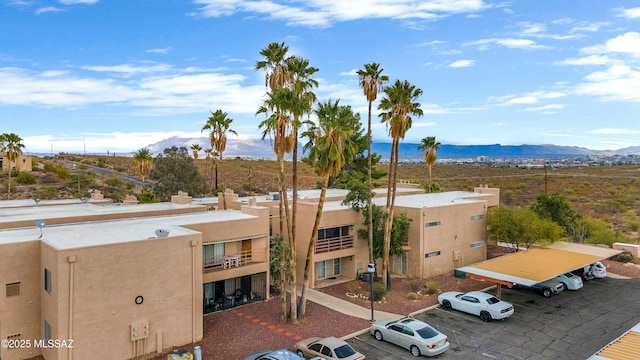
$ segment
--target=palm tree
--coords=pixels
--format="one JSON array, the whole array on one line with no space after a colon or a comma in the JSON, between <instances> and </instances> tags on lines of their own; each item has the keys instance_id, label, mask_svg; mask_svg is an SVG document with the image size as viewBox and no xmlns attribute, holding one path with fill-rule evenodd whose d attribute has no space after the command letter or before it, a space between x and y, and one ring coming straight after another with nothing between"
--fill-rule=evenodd
<instances>
[{"instance_id":1,"label":"palm tree","mask_svg":"<svg viewBox=\"0 0 640 360\"><path fill-rule=\"evenodd\" d=\"M256 61L255 70L266 70L265 81L265 86L269 87L271 91L283 87L286 81L288 76L286 73L285 65L287 58L288 47L283 43L272 42L266 48L260 51L260 55L264 56L264 60Z\"/></svg>"},{"instance_id":2,"label":"palm tree","mask_svg":"<svg viewBox=\"0 0 640 360\"><path fill-rule=\"evenodd\" d=\"M201 130L202 133L206 130L210 131L209 135L211 148L218 154L218 160L222 161L223 153L226 148L227 138L227 133L231 133L237 136L237 132L229 127L233 124L233 119L228 117L228 114L219 109L214 112L216 113L210 111L211 115ZM215 188L218 189L218 161L216 161L215 164ZM226 209L226 200L224 194L224 188L223 190L223 209Z\"/></svg>"},{"instance_id":3,"label":"palm tree","mask_svg":"<svg viewBox=\"0 0 640 360\"><path fill-rule=\"evenodd\" d=\"M385 286L389 286L387 279L388 275L389 257L391 232L393 221L397 177L398 151L399 140L404 139L406 132L412 127L412 116L422 116L423 112L419 105L421 104L415 100L422 94L422 90L412 85L407 81L396 80L394 84L384 89L385 96L381 101L378 108L384 112L379 115L383 123L386 123L392 142L389 166L389 181L387 191L383 251L382 275Z\"/></svg>"},{"instance_id":4,"label":"palm tree","mask_svg":"<svg viewBox=\"0 0 640 360\"><path fill-rule=\"evenodd\" d=\"M287 219L291 219L289 243L291 253L296 255L296 219L298 198L297 194L298 182L297 166L298 160L298 132L300 125L300 117L311 112L313 104L316 100L316 95L310 90L318 86L318 82L311 76L316 73L318 69L309 65L309 61L300 57L289 57L286 63L287 80L287 85L292 91L294 96L291 102L289 102L286 110L292 114L292 138L293 142L292 153L292 214L287 213ZM291 274L291 294L297 294L297 272L295 271L297 265L296 256L291 256L290 268L295 270ZM292 322L296 322L298 317L297 310L297 301L291 301L291 316Z\"/></svg>"},{"instance_id":5,"label":"palm tree","mask_svg":"<svg viewBox=\"0 0 640 360\"><path fill-rule=\"evenodd\" d=\"M288 77L286 66L288 47L283 43L273 42L259 52L263 59L256 62L255 70L265 70L265 86L271 91L267 93L267 98L256 114L263 113L268 115L267 119L261 123L259 127L264 129L262 137L270 136L272 140L274 151L278 159L279 167L278 177L279 193L280 237L284 237L284 210L288 211L288 204L284 174L284 154L291 151L291 140L288 129L290 119L285 113L283 101L289 102L291 94L277 92L283 88ZM282 317L286 319L286 276L281 277L281 297ZM286 274L285 269L287 265L285 257L284 246L280 246L280 257L281 273ZM291 236L291 227L287 217L287 233Z\"/></svg>"},{"instance_id":6,"label":"palm tree","mask_svg":"<svg viewBox=\"0 0 640 360\"><path fill-rule=\"evenodd\" d=\"M7 159L9 163L8 170L9 177L8 188L8 194L7 199L10 199L11 181L12 172L13 168L13 164L16 160L18 156L23 153L24 144L22 144L22 138L18 135L14 133L4 133L0 135L0 150L6 154Z\"/></svg>"},{"instance_id":7,"label":"palm tree","mask_svg":"<svg viewBox=\"0 0 640 360\"><path fill-rule=\"evenodd\" d=\"M321 219L327 189L330 176L337 176L345 165L353 160L357 152L357 145L351 137L358 125L360 120L359 116L354 114L350 106L339 106L339 100L334 102L330 100L319 104L315 113L318 118L318 124L308 121L309 129L302 135L308 139L304 148L310 155L304 160L314 167L317 174L323 177L322 186L317 211L305 262L304 279L300 301L300 316L304 317L306 312L306 290L309 285L309 277L312 265L312 257L318 237L318 231Z\"/></svg>"},{"instance_id":8,"label":"palm tree","mask_svg":"<svg viewBox=\"0 0 640 360\"><path fill-rule=\"evenodd\" d=\"M428 192L432 192L432 167L435 163L437 159L436 153L439 149L441 145L439 141L438 143L435 136L429 136L422 139L419 148L421 150L423 150L423 157L427 165L428 169Z\"/></svg>"},{"instance_id":9,"label":"palm tree","mask_svg":"<svg viewBox=\"0 0 640 360\"><path fill-rule=\"evenodd\" d=\"M190 147L193 153L193 158L197 160L199 155L199 151L203 150L202 149L201 146L197 143L195 143L190 146L192 147Z\"/></svg>"},{"instance_id":10,"label":"palm tree","mask_svg":"<svg viewBox=\"0 0 640 360\"><path fill-rule=\"evenodd\" d=\"M145 178L149 175L153 166L153 158L150 152L147 148L143 148L134 153L133 159L135 164L136 169L140 175L142 180L142 191L144 194L144 182Z\"/></svg>"},{"instance_id":11,"label":"palm tree","mask_svg":"<svg viewBox=\"0 0 640 360\"><path fill-rule=\"evenodd\" d=\"M372 206L372 169L371 145L372 139L371 132L372 104L376 99L378 93L383 91L383 84L389 80L388 76L382 74L383 69L379 69L379 63L370 63L364 65L364 69L357 71L360 85L363 89L364 94L368 102L368 116L367 139L368 165L368 188L367 203L368 225L369 259L370 264L374 262L373 251L373 229Z\"/></svg>"},{"instance_id":12,"label":"palm tree","mask_svg":"<svg viewBox=\"0 0 640 360\"><path fill-rule=\"evenodd\" d=\"M206 183L207 179L208 165L211 159L214 159L214 163L218 156L217 153L211 148L209 148L204 150L205 154L205 161L206 161L204 178ZM211 194L211 190L213 186L213 170L212 172L211 179L210 179L208 187L208 193Z\"/></svg>"}]
</instances>

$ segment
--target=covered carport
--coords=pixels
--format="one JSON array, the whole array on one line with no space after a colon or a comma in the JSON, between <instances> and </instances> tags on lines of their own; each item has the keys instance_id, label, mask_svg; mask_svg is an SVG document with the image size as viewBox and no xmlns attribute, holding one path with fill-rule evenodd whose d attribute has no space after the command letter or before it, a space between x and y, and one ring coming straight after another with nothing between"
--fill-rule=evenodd
<instances>
[{"instance_id":1,"label":"covered carport","mask_svg":"<svg viewBox=\"0 0 640 360\"><path fill-rule=\"evenodd\" d=\"M501 296L501 285L511 286L515 284L530 286L550 279L554 277L611 257L620 253L622 251L603 247L563 242L559 242L548 246L531 248L456 269L457 274L463 273L468 277L497 283L497 297Z\"/></svg>"}]
</instances>

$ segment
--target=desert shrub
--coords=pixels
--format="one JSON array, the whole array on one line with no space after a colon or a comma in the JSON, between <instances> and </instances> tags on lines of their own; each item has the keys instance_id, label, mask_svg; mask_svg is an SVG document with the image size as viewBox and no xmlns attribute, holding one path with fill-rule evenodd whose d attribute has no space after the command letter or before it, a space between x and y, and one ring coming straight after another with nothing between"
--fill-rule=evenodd
<instances>
[{"instance_id":1,"label":"desert shrub","mask_svg":"<svg viewBox=\"0 0 640 360\"><path fill-rule=\"evenodd\" d=\"M379 282L375 282L373 285L373 300L376 301L381 301L383 298L387 291L385 285Z\"/></svg>"},{"instance_id":2,"label":"desert shrub","mask_svg":"<svg viewBox=\"0 0 640 360\"><path fill-rule=\"evenodd\" d=\"M16 179L17 182L23 184L35 184L36 182L36 178L33 174L26 172L23 172L19 173Z\"/></svg>"},{"instance_id":3,"label":"desert shrub","mask_svg":"<svg viewBox=\"0 0 640 360\"><path fill-rule=\"evenodd\" d=\"M45 163L44 166L44 170L47 172L55 172L56 170L56 166L52 163Z\"/></svg>"},{"instance_id":4,"label":"desert shrub","mask_svg":"<svg viewBox=\"0 0 640 360\"><path fill-rule=\"evenodd\" d=\"M407 299L410 300L418 300L420 299L420 295L415 292L409 292L406 296Z\"/></svg>"},{"instance_id":5,"label":"desert shrub","mask_svg":"<svg viewBox=\"0 0 640 360\"><path fill-rule=\"evenodd\" d=\"M425 283L423 279L411 279L409 283L409 287L412 293L417 293L422 290L422 289L425 285Z\"/></svg>"},{"instance_id":6,"label":"desert shrub","mask_svg":"<svg viewBox=\"0 0 640 360\"><path fill-rule=\"evenodd\" d=\"M38 189L37 194L38 194L38 198L43 199L56 199L58 194L56 188L49 186L43 186Z\"/></svg>"},{"instance_id":7,"label":"desert shrub","mask_svg":"<svg viewBox=\"0 0 640 360\"><path fill-rule=\"evenodd\" d=\"M611 258L613 260L619 262L627 263L628 262L633 262L634 258L633 254L628 250L624 249L623 252Z\"/></svg>"},{"instance_id":8,"label":"desert shrub","mask_svg":"<svg viewBox=\"0 0 640 360\"><path fill-rule=\"evenodd\" d=\"M427 294L432 295L437 293L440 291L441 285L438 281L428 281L425 285L425 286L427 293Z\"/></svg>"},{"instance_id":9,"label":"desert shrub","mask_svg":"<svg viewBox=\"0 0 640 360\"><path fill-rule=\"evenodd\" d=\"M359 280L352 280L348 282L345 285L347 292L352 294L355 293L359 286Z\"/></svg>"},{"instance_id":10,"label":"desert shrub","mask_svg":"<svg viewBox=\"0 0 640 360\"><path fill-rule=\"evenodd\" d=\"M58 182L57 176L53 173L46 173L41 179L41 183L44 184L52 184Z\"/></svg>"}]
</instances>

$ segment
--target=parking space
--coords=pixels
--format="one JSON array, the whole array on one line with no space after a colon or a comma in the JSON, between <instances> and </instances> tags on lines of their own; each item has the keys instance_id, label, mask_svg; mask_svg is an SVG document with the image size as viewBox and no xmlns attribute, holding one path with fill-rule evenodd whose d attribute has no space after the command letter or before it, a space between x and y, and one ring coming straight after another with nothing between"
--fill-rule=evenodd
<instances>
[{"instance_id":1,"label":"parking space","mask_svg":"<svg viewBox=\"0 0 640 360\"><path fill-rule=\"evenodd\" d=\"M512 317L503 321L484 323L477 317L464 313L437 308L415 316L447 335L452 347L436 358L441 359L585 359L635 325L640 322L640 304L637 300L640 290L640 280L625 280L606 278L587 282L581 290L561 293L548 298L527 290L503 289L502 299L515 305L516 311ZM369 359L406 359L412 357L408 351L385 342L378 342L367 333L347 340Z\"/></svg>"}]
</instances>

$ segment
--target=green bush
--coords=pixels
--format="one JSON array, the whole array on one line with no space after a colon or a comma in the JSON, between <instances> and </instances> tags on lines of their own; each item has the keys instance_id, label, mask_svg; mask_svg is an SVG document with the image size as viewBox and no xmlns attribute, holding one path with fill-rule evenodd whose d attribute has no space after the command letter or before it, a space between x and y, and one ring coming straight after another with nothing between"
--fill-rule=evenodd
<instances>
[{"instance_id":1,"label":"green bush","mask_svg":"<svg viewBox=\"0 0 640 360\"><path fill-rule=\"evenodd\" d=\"M352 280L346 283L346 289L348 293L354 294L359 287L359 280Z\"/></svg>"},{"instance_id":2,"label":"green bush","mask_svg":"<svg viewBox=\"0 0 640 360\"><path fill-rule=\"evenodd\" d=\"M16 179L17 182L23 184L35 184L36 182L36 178L33 174L26 172L23 172L19 173Z\"/></svg>"},{"instance_id":3,"label":"green bush","mask_svg":"<svg viewBox=\"0 0 640 360\"><path fill-rule=\"evenodd\" d=\"M58 194L56 188L49 186L43 186L38 189L37 193L39 198L42 199L56 199Z\"/></svg>"},{"instance_id":4,"label":"green bush","mask_svg":"<svg viewBox=\"0 0 640 360\"><path fill-rule=\"evenodd\" d=\"M410 300L418 300L420 299L420 295L414 292L409 292L406 296L407 299Z\"/></svg>"},{"instance_id":5,"label":"green bush","mask_svg":"<svg viewBox=\"0 0 640 360\"><path fill-rule=\"evenodd\" d=\"M376 301L380 301L384 298L384 294L385 296L387 291L384 284L378 282L374 282L373 287L373 300Z\"/></svg>"},{"instance_id":6,"label":"green bush","mask_svg":"<svg viewBox=\"0 0 640 360\"><path fill-rule=\"evenodd\" d=\"M427 294L431 295L435 294L439 292L441 288L441 284L439 282L435 281L430 281L425 284L425 289L426 287Z\"/></svg>"}]
</instances>

